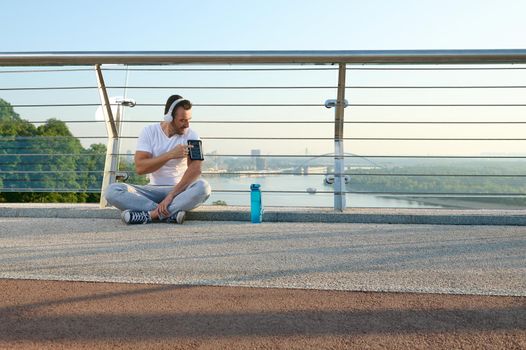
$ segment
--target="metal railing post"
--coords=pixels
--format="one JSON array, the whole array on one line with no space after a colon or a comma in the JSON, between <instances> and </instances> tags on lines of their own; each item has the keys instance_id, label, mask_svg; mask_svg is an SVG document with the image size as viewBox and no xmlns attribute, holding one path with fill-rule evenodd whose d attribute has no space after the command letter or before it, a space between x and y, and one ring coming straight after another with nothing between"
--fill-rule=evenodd
<instances>
[{"instance_id":1,"label":"metal railing post","mask_svg":"<svg viewBox=\"0 0 526 350\"><path fill-rule=\"evenodd\" d=\"M345 170L344 157L343 131L344 127L344 110L347 106L348 102L345 98L346 70L346 64L339 63L338 77L337 100L327 100L325 103L325 107L330 108L335 107L334 138L334 209L337 211L343 211L346 206L345 182L344 171Z\"/></svg>"},{"instance_id":2,"label":"metal railing post","mask_svg":"<svg viewBox=\"0 0 526 350\"><path fill-rule=\"evenodd\" d=\"M101 69L98 63L95 67L99 92L104 115L107 132L108 137L103 179L101 188L100 207L103 208L107 206L107 202L104 196L109 185L115 182L118 165L119 141L118 129L119 129L118 123L120 118L119 111L120 106L118 107L116 119L114 118L110 103Z\"/></svg>"},{"instance_id":3,"label":"metal railing post","mask_svg":"<svg viewBox=\"0 0 526 350\"><path fill-rule=\"evenodd\" d=\"M335 157L334 168L335 172L334 193L334 209L337 211L343 211L346 206L345 182L344 175L345 166L344 163L344 143L343 139L344 127L344 109L347 105L345 98L346 70L346 64L342 63L339 65L337 98L335 112Z\"/></svg>"}]
</instances>

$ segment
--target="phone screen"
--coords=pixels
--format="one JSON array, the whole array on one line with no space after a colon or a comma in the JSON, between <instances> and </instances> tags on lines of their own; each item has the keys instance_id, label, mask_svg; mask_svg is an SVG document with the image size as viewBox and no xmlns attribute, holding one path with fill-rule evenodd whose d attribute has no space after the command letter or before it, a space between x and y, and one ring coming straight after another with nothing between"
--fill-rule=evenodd
<instances>
[{"instance_id":1,"label":"phone screen","mask_svg":"<svg viewBox=\"0 0 526 350\"><path fill-rule=\"evenodd\" d=\"M193 160L204 160L204 158L202 150L202 144L201 140L188 140L188 145L192 146L189 150L190 159Z\"/></svg>"}]
</instances>

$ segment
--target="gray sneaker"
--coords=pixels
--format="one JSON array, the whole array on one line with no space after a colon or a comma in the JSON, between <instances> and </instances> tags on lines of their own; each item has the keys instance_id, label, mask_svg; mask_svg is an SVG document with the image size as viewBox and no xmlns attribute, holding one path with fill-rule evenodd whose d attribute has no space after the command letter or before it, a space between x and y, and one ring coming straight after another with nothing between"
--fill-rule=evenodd
<instances>
[{"instance_id":1,"label":"gray sneaker","mask_svg":"<svg viewBox=\"0 0 526 350\"><path fill-rule=\"evenodd\" d=\"M138 211L126 210L121 213L121 218L124 223L128 225L137 224L146 224L152 222L152 220L148 211Z\"/></svg>"},{"instance_id":2,"label":"gray sneaker","mask_svg":"<svg viewBox=\"0 0 526 350\"><path fill-rule=\"evenodd\" d=\"M179 211L174 215L172 216L167 219L167 222L172 223L183 224L185 220L186 214L186 212L184 211Z\"/></svg>"}]
</instances>

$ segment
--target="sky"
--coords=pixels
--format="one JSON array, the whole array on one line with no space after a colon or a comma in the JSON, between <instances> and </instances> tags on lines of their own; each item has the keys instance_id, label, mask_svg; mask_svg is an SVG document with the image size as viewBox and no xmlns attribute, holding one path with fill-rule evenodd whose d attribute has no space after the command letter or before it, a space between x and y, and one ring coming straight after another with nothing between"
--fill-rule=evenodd
<instances>
[{"instance_id":1,"label":"sky","mask_svg":"<svg viewBox=\"0 0 526 350\"><path fill-rule=\"evenodd\" d=\"M460 1L448 0L435 1L427 0L371 0L367 1L339 0L314 1L310 0L222 1L170 1L164 0L136 1L132 0L100 1L27 0L23 1L8 0L2 2L3 15L1 37L2 51L168 50L252 50L405 49L471 49L524 48L526 43L524 17L526 2L519 0L464 0Z\"/></svg>"},{"instance_id":2,"label":"sky","mask_svg":"<svg viewBox=\"0 0 526 350\"><path fill-rule=\"evenodd\" d=\"M53 51L257 50L385 50L418 49L526 49L525 1L452 0L346 1L229 1L52 1L8 1L2 1L2 29L0 33L1 52ZM330 70L322 72L259 72L245 73L129 72L106 72L107 84L114 85L180 86L273 85L336 85L336 73ZM348 71L348 85L526 85L526 70L517 71L391 72ZM197 103L273 103L322 103L326 99L335 97L335 89L254 91L174 90L114 90L110 91L113 96L126 94L143 103L163 103L169 94L178 92ZM387 90L347 89L347 97L351 103L475 103L479 102L526 103L526 89L476 90ZM368 109L351 107L346 110L346 120L525 120L525 108L458 108ZM360 142L346 142L346 151L361 154L496 154L524 153L524 142ZM523 137L525 126L466 126L362 125L346 125L345 136L446 137ZM194 120L232 119L249 120L332 120L334 111L321 108L203 108L194 107ZM312 136L333 137L332 125L255 125L248 129L244 126L193 124L202 136L243 135ZM232 154L249 153L251 148L261 148L263 153L301 153L324 154L332 151L332 142L209 141L206 150ZM76 73L0 74L0 87L95 85L93 72ZM0 91L0 97L16 105L32 102L99 102L96 90L85 91L37 92L31 93ZM21 108L16 111L29 120L40 120L51 117L67 120L83 118L94 119L94 109L33 109ZM161 110L135 107L125 113L127 119L160 120ZM104 126L72 126L76 136L105 133ZM122 133L137 135L138 124L126 126ZM133 141L125 141L123 150L134 149Z\"/></svg>"}]
</instances>

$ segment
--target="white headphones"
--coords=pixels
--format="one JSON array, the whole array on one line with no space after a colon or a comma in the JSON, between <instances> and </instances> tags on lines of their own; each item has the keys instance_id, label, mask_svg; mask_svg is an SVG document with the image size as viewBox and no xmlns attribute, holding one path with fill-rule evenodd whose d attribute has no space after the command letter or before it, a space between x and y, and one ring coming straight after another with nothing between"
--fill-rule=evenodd
<instances>
[{"instance_id":1,"label":"white headphones","mask_svg":"<svg viewBox=\"0 0 526 350\"><path fill-rule=\"evenodd\" d=\"M177 104L183 101L186 101L186 99L182 98L174 101L171 105L168 111L164 116L164 120L167 122L171 122L173 121L173 117L172 114L174 109Z\"/></svg>"}]
</instances>

